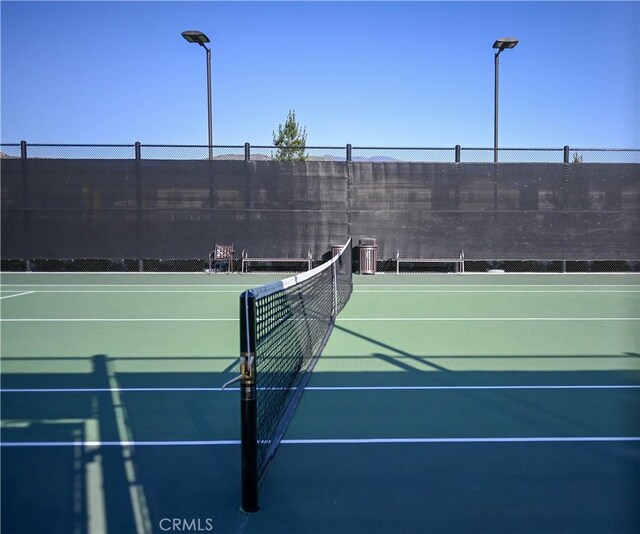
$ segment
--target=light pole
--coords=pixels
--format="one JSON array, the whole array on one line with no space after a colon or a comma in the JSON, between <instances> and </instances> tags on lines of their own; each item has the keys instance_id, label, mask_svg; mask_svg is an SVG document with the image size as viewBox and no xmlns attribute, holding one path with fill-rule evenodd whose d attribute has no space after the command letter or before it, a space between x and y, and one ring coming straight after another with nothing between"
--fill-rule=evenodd
<instances>
[{"instance_id":1,"label":"light pole","mask_svg":"<svg viewBox=\"0 0 640 534\"><path fill-rule=\"evenodd\" d=\"M495 56L495 66L494 103L494 163L498 163L498 106L499 84L499 56L502 51L506 49L512 49L518 44L518 40L511 37L505 37L495 41L493 48L498 50Z\"/></svg>"},{"instance_id":2,"label":"light pole","mask_svg":"<svg viewBox=\"0 0 640 534\"><path fill-rule=\"evenodd\" d=\"M190 43L196 43L203 47L206 51L207 69L207 89L208 111L208 133L209 159L213 161L213 139L212 116L211 78L211 49L205 45L211 41L209 39L203 32L192 30L182 32L182 36Z\"/></svg>"}]
</instances>

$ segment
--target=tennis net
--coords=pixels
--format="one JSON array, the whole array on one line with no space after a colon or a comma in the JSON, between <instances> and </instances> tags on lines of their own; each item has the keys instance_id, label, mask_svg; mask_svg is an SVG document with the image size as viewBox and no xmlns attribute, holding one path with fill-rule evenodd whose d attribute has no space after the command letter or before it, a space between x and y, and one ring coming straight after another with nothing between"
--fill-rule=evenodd
<instances>
[{"instance_id":1,"label":"tennis net","mask_svg":"<svg viewBox=\"0 0 640 534\"><path fill-rule=\"evenodd\" d=\"M315 365L331 334L336 317L348 302L352 291L352 248L350 240L327 262L307 272L264 286L245 291L240 295L241 388L242 509L250 513L258 510L258 488L298 403Z\"/></svg>"}]
</instances>

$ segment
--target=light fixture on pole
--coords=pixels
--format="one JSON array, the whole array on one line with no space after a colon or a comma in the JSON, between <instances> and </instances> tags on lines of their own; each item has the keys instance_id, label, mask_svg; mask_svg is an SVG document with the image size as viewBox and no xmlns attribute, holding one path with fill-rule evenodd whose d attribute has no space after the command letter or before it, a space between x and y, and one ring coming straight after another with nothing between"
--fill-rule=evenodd
<instances>
[{"instance_id":1,"label":"light fixture on pole","mask_svg":"<svg viewBox=\"0 0 640 534\"><path fill-rule=\"evenodd\" d=\"M502 51L506 49L512 49L518 44L518 40L511 37L505 37L495 41L493 48L498 50L496 54L494 63L495 65L494 104L494 163L498 163L498 105L499 83L499 56Z\"/></svg>"},{"instance_id":2,"label":"light fixture on pole","mask_svg":"<svg viewBox=\"0 0 640 534\"><path fill-rule=\"evenodd\" d=\"M187 42L199 44L201 46L206 50L207 72L207 88L208 110L208 135L209 159L213 160L213 140L212 117L211 77L211 49L205 45L210 42L209 38L202 32L194 30L190 30L182 32L182 35Z\"/></svg>"}]
</instances>

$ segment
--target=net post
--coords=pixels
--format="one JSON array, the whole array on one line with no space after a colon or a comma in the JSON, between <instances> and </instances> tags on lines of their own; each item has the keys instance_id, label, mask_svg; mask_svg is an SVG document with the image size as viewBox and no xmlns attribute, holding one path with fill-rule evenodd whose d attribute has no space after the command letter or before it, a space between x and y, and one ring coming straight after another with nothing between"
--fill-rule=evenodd
<instances>
[{"instance_id":1,"label":"net post","mask_svg":"<svg viewBox=\"0 0 640 534\"><path fill-rule=\"evenodd\" d=\"M336 317L338 313L338 287L337 270L337 266L338 262L337 261L332 264L332 322L335 321Z\"/></svg>"},{"instance_id":2,"label":"net post","mask_svg":"<svg viewBox=\"0 0 640 534\"><path fill-rule=\"evenodd\" d=\"M255 372L255 331L255 295L250 291L246 291L241 294L240 301L240 340L241 362L241 490L241 510L248 512L258 512L258 472L257 457L258 453L257 434L257 408Z\"/></svg>"}]
</instances>

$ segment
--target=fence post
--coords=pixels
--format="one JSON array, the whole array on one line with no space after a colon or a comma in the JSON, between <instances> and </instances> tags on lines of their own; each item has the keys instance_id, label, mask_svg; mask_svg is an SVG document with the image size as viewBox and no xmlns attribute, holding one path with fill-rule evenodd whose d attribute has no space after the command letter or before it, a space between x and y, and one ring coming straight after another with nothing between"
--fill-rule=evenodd
<instances>
[{"instance_id":1,"label":"fence post","mask_svg":"<svg viewBox=\"0 0 640 534\"><path fill-rule=\"evenodd\" d=\"M244 148L244 158L245 162L249 162L250 160L250 143L246 142L245 141Z\"/></svg>"},{"instance_id":2,"label":"fence post","mask_svg":"<svg viewBox=\"0 0 640 534\"><path fill-rule=\"evenodd\" d=\"M567 145L565 145L564 148L564 163L567 164L569 163L570 149L571 148Z\"/></svg>"},{"instance_id":3,"label":"fence post","mask_svg":"<svg viewBox=\"0 0 640 534\"><path fill-rule=\"evenodd\" d=\"M351 162L352 160L352 146L351 144L347 144L346 147L346 162Z\"/></svg>"},{"instance_id":4,"label":"fence post","mask_svg":"<svg viewBox=\"0 0 640 534\"><path fill-rule=\"evenodd\" d=\"M21 195L19 207L23 217L22 234L23 255L26 261L25 267L28 273L32 270L32 265L29 258L31 252L30 245L31 237L30 239L31 221L32 215L29 209L30 205L29 184L28 169L29 165L27 161L27 142L23 140L20 142L21 160L20 166L21 172Z\"/></svg>"},{"instance_id":5,"label":"fence post","mask_svg":"<svg viewBox=\"0 0 640 534\"><path fill-rule=\"evenodd\" d=\"M138 271L143 272L142 253L142 235L144 223L143 210L142 176L141 151L141 143L136 141L134 145L135 157L135 182L136 204L136 218L135 235L136 249L138 260Z\"/></svg>"},{"instance_id":6,"label":"fence post","mask_svg":"<svg viewBox=\"0 0 640 534\"><path fill-rule=\"evenodd\" d=\"M456 145L455 148L455 163L460 163L461 159L461 147L460 145Z\"/></svg>"}]
</instances>

